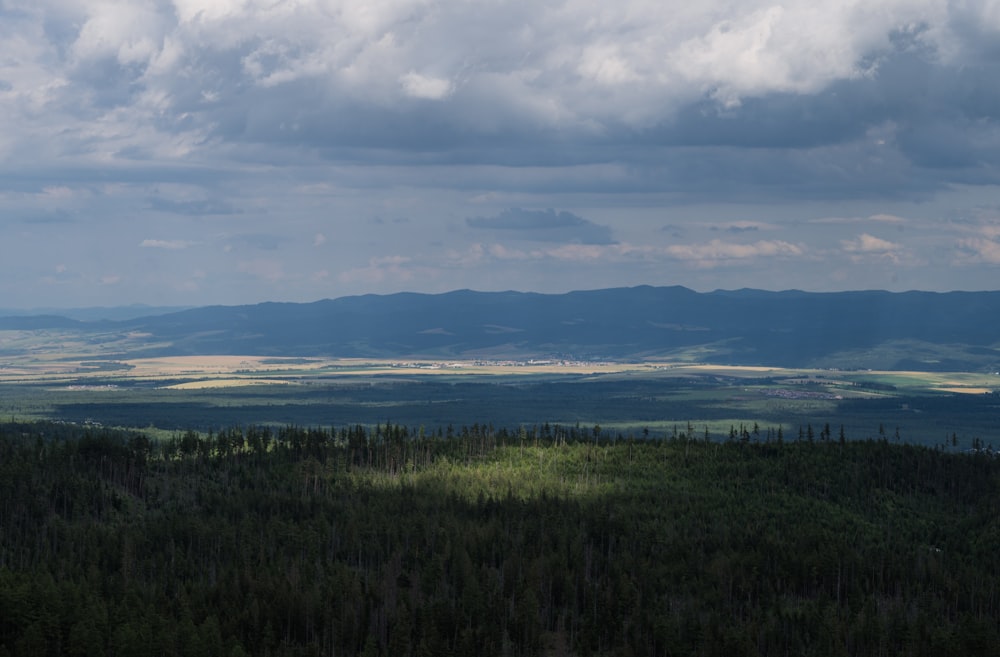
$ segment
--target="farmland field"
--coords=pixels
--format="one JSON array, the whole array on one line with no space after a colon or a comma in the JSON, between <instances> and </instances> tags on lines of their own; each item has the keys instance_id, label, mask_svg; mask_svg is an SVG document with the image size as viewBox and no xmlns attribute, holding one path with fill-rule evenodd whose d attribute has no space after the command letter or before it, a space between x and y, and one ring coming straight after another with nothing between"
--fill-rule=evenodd
<instances>
[{"instance_id":1,"label":"farmland field","mask_svg":"<svg viewBox=\"0 0 1000 657\"><path fill-rule=\"evenodd\" d=\"M600 427L613 432L665 436L681 431L720 440L745 429L755 439L799 437L839 438L842 425L846 439L886 437L910 442L967 449L976 438L989 445L995 440L1000 378L993 374L925 372L813 370L705 365L659 361L637 362L515 361L492 360L458 361L200 356L152 358L102 358L90 352L72 355L45 350L0 360L0 418L21 420L38 419L145 428L151 431L212 430L236 424L304 425L319 426L389 422L433 428L487 423L513 428L547 423Z\"/></svg>"}]
</instances>

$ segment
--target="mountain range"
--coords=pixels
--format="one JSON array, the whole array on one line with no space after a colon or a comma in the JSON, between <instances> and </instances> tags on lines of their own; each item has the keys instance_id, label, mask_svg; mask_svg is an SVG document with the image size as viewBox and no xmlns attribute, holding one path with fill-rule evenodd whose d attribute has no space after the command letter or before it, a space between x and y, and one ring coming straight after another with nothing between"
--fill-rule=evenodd
<instances>
[{"instance_id":1,"label":"mountain range","mask_svg":"<svg viewBox=\"0 0 1000 657\"><path fill-rule=\"evenodd\" d=\"M818 293L791 290L776 292L747 289L699 293L683 287L642 286L550 294L461 290L440 294L406 293L342 297L307 303L266 303L238 306L209 306L176 311L169 309L137 317L82 320L60 314L10 314L0 318L0 331L59 331L108 344L121 337L121 357L170 355L229 354L387 358L547 358L593 360L665 358L722 364L806 367L989 371L1000 370L1000 292L908 292L862 291Z\"/></svg>"}]
</instances>

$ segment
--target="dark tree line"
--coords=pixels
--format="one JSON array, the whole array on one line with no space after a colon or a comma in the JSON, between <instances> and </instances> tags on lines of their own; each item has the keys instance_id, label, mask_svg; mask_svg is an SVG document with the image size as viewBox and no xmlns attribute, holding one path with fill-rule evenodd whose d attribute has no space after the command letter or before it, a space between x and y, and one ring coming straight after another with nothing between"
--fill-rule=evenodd
<instances>
[{"instance_id":1,"label":"dark tree line","mask_svg":"<svg viewBox=\"0 0 1000 657\"><path fill-rule=\"evenodd\" d=\"M669 439L653 441L590 428L545 425L513 431L482 425L424 430L389 424L374 427L310 428L235 427L207 435L188 432L158 443L139 433L89 430L59 423L0 426L0 655L741 655L1000 655L1000 537L997 488L1000 464L988 453L956 454L887 441L840 441L835 428L822 427L818 442L783 441L767 428L741 427L729 442L711 443L690 426Z\"/></svg>"}]
</instances>

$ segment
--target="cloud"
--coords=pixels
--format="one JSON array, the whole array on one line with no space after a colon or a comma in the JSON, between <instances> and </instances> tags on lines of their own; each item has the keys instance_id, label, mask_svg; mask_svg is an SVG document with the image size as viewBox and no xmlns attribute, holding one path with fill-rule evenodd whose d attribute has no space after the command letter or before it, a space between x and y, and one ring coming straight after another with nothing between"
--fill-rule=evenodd
<instances>
[{"instance_id":1,"label":"cloud","mask_svg":"<svg viewBox=\"0 0 1000 657\"><path fill-rule=\"evenodd\" d=\"M59 140L42 152L71 151L91 163L130 160L156 162L270 164L312 148L337 162L375 159L392 164L407 156L459 163L527 164L543 160L565 164L624 162L648 172L662 146L819 147L863 141L874 127L893 124L897 141L884 146L905 151L909 163L990 162L996 106L990 50L998 32L995 12L972 3L885 1L878 4L747 1L735 7L715 0L681 10L673 5L624 0L613 10L595 11L590 0L572 0L543 12L526 0L511 0L480 6L431 0L380 2L375 9L343 1L282 3L177 1L171 4L132 0L110 4L48 1L19 4L5 38L6 50L19 53L19 64L0 69L21 114L14 148L30 149L58 130ZM232 213L232 206L157 200L151 208L179 214ZM823 171L812 171L812 183L821 186ZM940 117L954 115L962 121L942 124ZM684 176L684 162L668 167Z\"/></svg>"},{"instance_id":2,"label":"cloud","mask_svg":"<svg viewBox=\"0 0 1000 657\"><path fill-rule=\"evenodd\" d=\"M845 240L841 242L843 250L850 252L871 253L881 253L897 251L901 248L899 244L889 241L865 233L852 240Z\"/></svg>"},{"instance_id":3,"label":"cloud","mask_svg":"<svg viewBox=\"0 0 1000 657\"><path fill-rule=\"evenodd\" d=\"M739 221L729 222L717 225L712 225L709 230L716 231L723 231L733 234L740 234L753 232L757 232L761 230L773 230L777 228L774 225L761 222L749 221Z\"/></svg>"},{"instance_id":4,"label":"cloud","mask_svg":"<svg viewBox=\"0 0 1000 657\"><path fill-rule=\"evenodd\" d=\"M867 220L871 222L892 224L897 225L903 224L907 222L907 220L901 217L890 214L880 213L868 217Z\"/></svg>"},{"instance_id":5,"label":"cloud","mask_svg":"<svg viewBox=\"0 0 1000 657\"><path fill-rule=\"evenodd\" d=\"M841 240L841 246L844 251L850 254L857 261L861 255L875 256L887 259L895 263L899 262L903 247L899 244L864 233L853 240Z\"/></svg>"},{"instance_id":6,"label":"cloud","mask_svg":"<svg viewBox=\"0 0 1000 657\"><path fill-rule=\"evenodd\" d=\"M595 224L572 213L565 211L557 212L553 209L539 211L510 208L496 216L490 217L466 218L466 224L471 228L508 232L520 239L535 241L552 241L585 244L614 244L610 227Z\"/></svg>"},{"instance_id":7,"label":"cloud","mask_svg":"<svg viewBox=\"0 0 1000 657\"><path fill-rule=\"evenodd\" d=\"M450 94L452 90L452 85L448 80L437 78L424 76L413 72L410 72L400 77L400 83L405 93L409 96L416 98L435 100L441 100Z\"/></svg>"},{"instance_id":8,"label":"cloud","mask_svg":"<svg viewBox=\"0 0 1000 657\"><path fill-rule=\"evenodd\" d=\"M743 263L762 258L779 258L800 257L805 254L805 247L780 240L763 240L752 243L735 243L714 239L707 243L683 245L670 245L664 249L664 253L670 257L701 267L713 267L725 264Z\"/></svg>"},{"instance_id":9,"label":"cloud","mask_svg":"<svg viewBox=\"0 0 1000 657\"><path fill-rule=\"evenodd\" d=\"M985 264L990 265L1000 265L1000 225L991 216L995 214L995 210L984 210L986 224L971 226L962 225L960 230L966 234L972 233L972 237L963 237L955 241L958 253L955 259L956 264L963 265Z\"/></svg>"},{"instance_id":10,"label":"cloud","mask_svg":"<svg viewBox=\"0 0 1000 657\"><path fill-rule=\"evenodd\" d=\"M956 259L956 264L964 265L975 264L979 264L1000 265L1000 243L991 239L985 238L966 238L958 241L957 245L960 252L960 257Z\"/></svg>"},{"instance_id":11,"label":"cloud","mask_svg":"<svg viewBox=\"0 0 1000 657\"><path fill-rule=\"evenodd\" d=\"M531 254L523 250L509 248L501 244L493 244L488 247L489 255L499 260L525 260L530 258Z\"/></svg>"},{"instance_id":12,"label":"cloud","mask_svg":"<svg viewBox=\"0 0 1000 657\"><path fill-rule=\"evenodd\" d=\"M633 265L640 262L662 263L673 260L702 267L713 267L724 264L750 263L761 258L794 258L806 256L806 247L780 240L763 240L752 243L731 243L716 239L707 243L699 244L661 246L649 244L640 245L625 243L603 244L570 244L526 250L512 249L500 244L493 244L486 247L478 243L469 252L452 254L453 263L461 266L482 265L492 259L500 261L546 261L551 260L582 263L603 263L615 265Z\"/></svg>"},{"instance_id":13,"label":"cloud","mask_svg":"<svg viewBox=\"0 0 1000 657\"><path fill-rule=\"evenodd\" d=\"M544 252L545 257L555 258L559 260L578 261L595 261L601 259L608 254L608 250L602 246L590 244L568 244L553 249L549 249Z\"/></svg>"},{"instance_id":14,"label":"cloud","mask_svg":"<svg viewBox=\"0 0 1000 657\"><path fill-rule=\"evenodd\" d=\"M429 0L259 2L255 0L128 0L97 2L7 0L1 9L0 50L17 55L0 60L0 213L9 223L0 280L19 281L41 252L80 278L63 287L64 301L117 299L100 289L97 262L132 252L115 293L136 301L158 300L195 267L206 269L197 297L215 303L293 293L307 298L325 295L341 269L346 293L498 285L566 287L670 281L707 287L782 282L765 268L771 258L796 259L813 287L830 285L828 257L845 265L864 285L856 261L934 264L920 279L936 286L981 286L997 237L957 223L994 199L1000 186L1000 14L995 3L940 0L818 3L805 0L679 3L573 0L543 5L525 0L470 3ZM171 258L155 258L163 276L135 275L146 264L134 245L171 250ZM34 302L30 287L9 283L2 289ZM209 260L194 245L220 245L224 252ZM409 254L413 262L380 261L385 252ZM898 244L873 237L892 227ZM329 267L327 283L309 277ZM951 267L956 252L971 266Z\"/></svg>"},{"instance_id":15,"label":"cloud","mask_svg":"<svg viewBox=\"0 0 1000 657\"><path fill-rule=\"evenodd\" d=\"M195 245L195 243L190 241L182 240L145 239L138 245L143 248L155 248L171 250L176 250L185 249Z\"/></svg>"}]
</instances>

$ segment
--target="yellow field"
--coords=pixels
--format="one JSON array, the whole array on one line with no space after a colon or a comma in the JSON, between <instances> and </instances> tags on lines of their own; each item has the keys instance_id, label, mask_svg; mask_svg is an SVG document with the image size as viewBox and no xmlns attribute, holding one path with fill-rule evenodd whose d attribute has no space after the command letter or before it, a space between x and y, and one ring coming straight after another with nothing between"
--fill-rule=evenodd
<instances>
[{"instance_id":1,"label":"yellow field","mask_svg":"<svg viewBox=\"0 0 1000 657\"><path fill-rule=\"evenodd\" d=\"M290 383L320 376L427 375L456 375L565 374L594 375L633 372L652 372L663 368L659 363L602 363L567 361L490 361L480 360L458 361L306 358L284 358L239 355L235 356L185 356L95 361L83 358L44 356L24 357L0 360L0 383L63 382L86 383L87 379L147 381L168 380L176 381L164 387L183 389L242 386L272 383ZM176 379L187 379L178 384Z\"/></svg>"},{"instance_id":2,"label":"yellow field","mask_svg":"<svg viewBox=\"0 0 1000 657\"><path fill-rule=\"evenodd\" d=\"M224 356L184 356L95 360L92 354L67 355L44 352L0 359L0 383L45 383L86 385L90 382L164 382L164 388L189 390L271 384L287 385L320 378L379 376L438 376L576 375L580 376L633 375L682 378L711 376L739 379L775 378L794 383L821 383L828 386L849 386L856 381L880 381L904 389L921 389L973 394L988 393L1000 386L1000 378L992 374L953 372L811 370L753 366L728 366L666 361L624 362L601 362L540 360L401 360L318 358L284 358L248 355Z\"/></svg>"},{"instance_id":3,"label":"yellow field","mask_svg":"<svg viewBox=\"0 0 1000 657\"><path fill-rule=\"evenodd\" d=\"M988 394L992 392L992 388L972 387L939 387L933 389L945 392L949 392L963 394Z\"/></svg>"},{"instance_id":4,"label":"yellow field","mask_svg":"<svg viewBox=\"0 0 1000 657\"><path fill-rule=\"evenodd\" d=\"M248 378L232 379L220 378L186 382L182 383L164 386L165 389L188 390L215 388L240 387L258 385L291 385L293 382L287 380L264 378Z\"/></svg>"}]
</instances>

